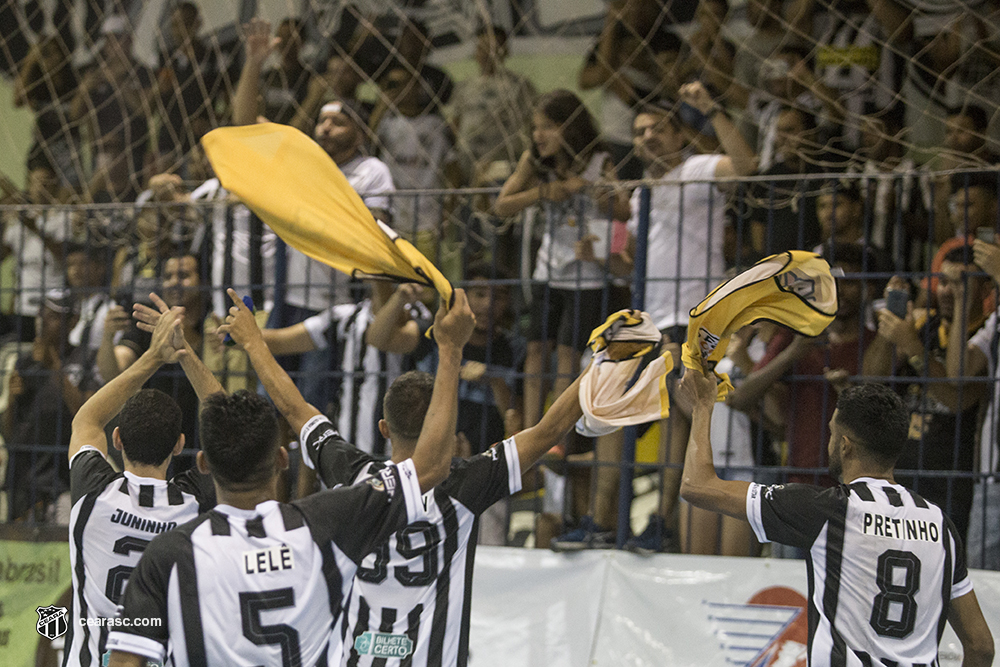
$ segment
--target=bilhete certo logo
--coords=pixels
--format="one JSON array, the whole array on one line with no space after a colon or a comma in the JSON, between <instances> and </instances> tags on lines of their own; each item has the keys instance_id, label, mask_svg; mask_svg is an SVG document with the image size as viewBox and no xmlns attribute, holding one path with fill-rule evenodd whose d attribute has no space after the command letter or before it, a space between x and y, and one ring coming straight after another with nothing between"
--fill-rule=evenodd
<instances>
[{"instance_id":1,"label":"bilhete certo logo","mask_svg":"<svg viewBox=\"0 0 1000 667\"><path fill-rule=\"evenodd\" d=\"M38 633L49 640L53 640L61 636L67 632L68 628L68 611L66 607L45 606L36 608L39 617L36 627Z\"/></svg>"}]
</instances>

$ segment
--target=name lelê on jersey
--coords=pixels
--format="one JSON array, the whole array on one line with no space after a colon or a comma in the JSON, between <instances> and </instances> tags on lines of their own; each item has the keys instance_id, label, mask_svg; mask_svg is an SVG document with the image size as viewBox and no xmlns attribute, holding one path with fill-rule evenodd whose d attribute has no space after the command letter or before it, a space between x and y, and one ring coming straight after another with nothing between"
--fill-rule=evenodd
<instances>
[{"instance_id":1,"label":"name lel\u00ea on jersey","mask_svg":"<svg viewBox=\"0 0 1000 667\"><path fill-rule=\"evenodd\" d=\"M110 521L128 528L133 528L141 531L159 534L177 527L177 522L163 522L146 519L132 514L121 509L115 509L114 514L110 517Z\"/></svg>"},{"instance_id":2,"label":"name lel\u00ea on jersey","mask_svg":"<svg viewBox=\"0 0 1000 667\"><path fill-rule=\"evenodd\" d=\"M896 539L913 540L932 542L938 542L940 537L939 525L931 521L904 519L895 518L865 512L863 518L863 534Z\"/></svg>"},{"instance_id":3,"label":"name lel\u00ea on jersey","mask_svg":"<svg viewBox=\"0 0 1000 667\"><path fill-rule=\"evenodd\" d=\"M247 551L243 553L244 570L246 574L258 574L293 569L294 565L292 553L288 546L282 545L260 550Z\"/></svg>"}]
</instances>

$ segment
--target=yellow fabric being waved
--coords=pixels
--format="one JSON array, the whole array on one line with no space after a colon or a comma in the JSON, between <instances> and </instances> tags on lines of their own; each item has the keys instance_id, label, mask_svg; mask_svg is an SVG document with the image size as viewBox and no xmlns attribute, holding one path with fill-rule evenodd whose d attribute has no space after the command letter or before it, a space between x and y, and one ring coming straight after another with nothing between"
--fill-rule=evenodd
<instances>
[{"instance_id":1,"label":"yellow fabric being waved","mask_svg":"<svg viewBox=\"0 0 1000 667\"><path fill-rule=\"evenodd\" d=\"M690 312L687 340L682 348L682 362L688 368L701 370L704 359L711 370L725 356L730 336L744 326L762 320L770 320L807 336L819 336L834 319L837 309L836 283L828 263L817 254L794 250L767 257L735 277L721 284ZM717 374L721 380L718 386L718 397L721 401L732 388L727 374Z\"/></svg>"},{"instance_id":2,"label":"yellow fabric being waved","mask_svg":"<svg viewBox=\"0 0 1000 667\"><path fill-rule=\"evenodd\" d=\"M590 335L590 346L594 354L591 364L583 374L580 385L580 403L584 414L577 424L577 431L590 437L611 432L622 426L646 423L664 418L669 414L669 400L665 381L674 364L671 354L662 350L661 336L648 313L635 310L622 310L612 315Z\"/></svg>"},{"instance_id":3,"label":"yellow fabric being waved","mask_svg":"<svg viewBox=\"0 0 1000 667\"><path fill-rule=\"evenodd\" d=\"M399 237L391 228L375 220L363 202L325 151L308 136L289 126L264 123L253 125L219 128L208 133L202 140L206 153L223 187L236 195L285 242L310 257L349 275L361 278L380 278L401 282L415 282L435 288L447 304L452 302L452 286L436 267L407 241Z\"/></svg>"}]
</instances>

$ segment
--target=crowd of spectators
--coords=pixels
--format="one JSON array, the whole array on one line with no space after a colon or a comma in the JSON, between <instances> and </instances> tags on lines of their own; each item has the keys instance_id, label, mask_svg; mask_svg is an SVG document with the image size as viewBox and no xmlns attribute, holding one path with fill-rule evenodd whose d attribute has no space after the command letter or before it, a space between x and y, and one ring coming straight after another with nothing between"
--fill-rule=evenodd
<instances>
[{"instance_id":1,"label":"crowd of spectators","mask_svg":"<svg viewBox=\"0 0 1000 667\"><path fill-rule=\"evenodd\" d=\"M794 249L820 252L839 273L837 319L814 341L764 322L735 334L726 363L736 388L715 418L716 463L728 478L835 483L826 476L828 425L840 389L868 379L892 383L911 405L911 445L899 467L908 485L942 506L969 541L970 564L1000 569L1000 492L995 411L1000 408L996 290L1000 267L997 155L989 138L1000 100L994 93L997 28L987 12L936 21L895 1L747 0L744 37L735 39L727 0L701 1L692 16L678 17L655 0L612 0L599 34L579 66L579 89L600 91L599 115L570 90L543 91L505 65L512 44L506 31L485 22L475 35L475 75L458 82L431 61L432 39L425 24L402 15L390 28L360 20L349 37L307 52L304 21L250 22L231 49L205 38L197 4L174 3L154 71L135 61L130 23L123 14L104 17L89 65L78 68L62 31L38 40L17 64L14 100L36 116L25 191L5 187L3 292L0 319L5 480L7 520L63 520L67 473L63 451L74 411L93 389L135 361L149 341L128 317L131 303L159 290L169 305L185 305L185 333L231 388L254 385L241 352L216 344L212 331L227 307L222 289L239 284L254 298L270 349L283 356L308 399L336 419L342 433L367 452L387 454L378 425L384 388L406 368L435 367L424 334L432 321L429 296L413 286L390 287L350 281L283 244L215 180L198 140L212 128L266 121L290 124L315 137L376 217L412 241L456 282L466 282L477 324L462 373L459 447L471 454L540 419L548 402L579 374L590 332L610 313L641 298L678 362L691 308L726 276L767 255ZM571 438L548 457L544 506L557 520L539 520L534 541L564 549L604 547L615 542L621 433L596 439ZM746 529L682 505L676 496L689 427L687 406L672 398L671 417L643 431L658 469L660 501L630 546L637 550L754 555L760 549ZM169 367L152 379L185 407L187 443L196 448L196 397ZM483 521L488 544L507 541L506 508ZM303 465L286 492L307 494L317 482ZM127 202L126 208L64 207L56 204ZM645 275L636 275L636 252L645 254ZM470 185L494 194L460 195Z\"/></svg>"}]
</instances>

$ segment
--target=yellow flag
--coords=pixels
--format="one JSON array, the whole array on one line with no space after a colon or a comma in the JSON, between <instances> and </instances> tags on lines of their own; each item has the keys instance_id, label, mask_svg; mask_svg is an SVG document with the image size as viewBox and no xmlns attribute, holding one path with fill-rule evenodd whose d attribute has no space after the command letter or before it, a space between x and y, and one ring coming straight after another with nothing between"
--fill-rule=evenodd
<instances>
[{"instance_id":1,"label":"yellow flag","mask_svg":"<svg viewBox=\"0 0 1000 667\"><path fill-rule=\"evenodd\" d=\"M452 286L436 267L411 244L397 235L392 229L375 219L334 162L318 144L298 130L286 125L264 123L244 126L219 128L204 135L202 144L222 186L237 196L286 243L310 257L354 277L419 283L435 288L446 303L451 304Z\"/></svg>"},{"instance_id":2,"label":"yellow flag","mask_svg":"<svg viewBox=\"0 0 1000 667\"><path fill-rule=\"evenodd\" d=\"M730 336L744 326L762 320L770 320L807 336L818 336L832 323L837 311L836 284L828 263L816 253L792 250L767 257L735 277L721 284L690 312L687 340L682 347L682 363L688 368L701 370L705 359L711 369L725 356ZM720 373L719 400L724 399L732 387L727 375Z\"/></svg>"}]
</instances>

